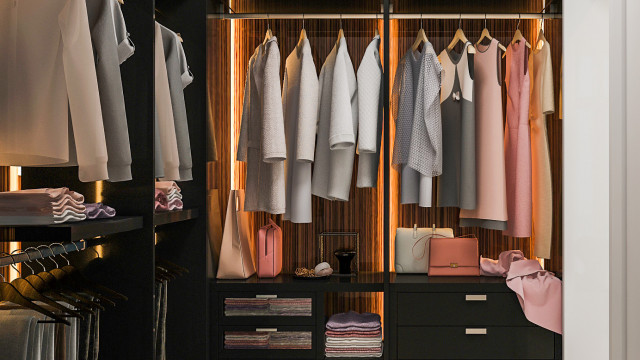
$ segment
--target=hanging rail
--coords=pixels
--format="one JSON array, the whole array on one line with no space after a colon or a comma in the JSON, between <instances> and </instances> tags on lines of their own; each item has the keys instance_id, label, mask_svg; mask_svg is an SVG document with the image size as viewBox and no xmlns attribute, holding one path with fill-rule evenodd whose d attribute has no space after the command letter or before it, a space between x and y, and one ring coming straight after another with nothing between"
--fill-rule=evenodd
<instances>
[{"instance_id":1,"label":"hanging rail","mask_svg":"<svg viewBox=\"0 0 640 360\"><path fill-rule=\"evenodd\" d=\"M6 255L0 256L0 267L10 266L10 265L28 261L40 259L68 253L86 249L86 242L83 240L67 243L63 244L64 248L56 243L48 246L41 246L36 250L26 250L23 252L10 255L12 256Z\"/></svg>"},{"instance_id":2,"label":"hanging rail","mask_svg":"<svg viewBox=\"0 0 640 360\"><path fill-rule=\"evenodd\" d=\"M413 13L402 14L398 13L393 13L389 15L390 19L427 19L486 19L524 19L558 19L562 18L562 14L546 13L504 13L500 14L496 13L491 14L479 13ZM384 14L380 13L366 13L350 14L346 13L342 14L338 13L322 13L318 14L308 13L287 13L283 14L273 13L225 13L223 14L208 14L208 17L214 19L302 19L303 15L305 19L383 19Z\"/></svg>"}]
</instances>

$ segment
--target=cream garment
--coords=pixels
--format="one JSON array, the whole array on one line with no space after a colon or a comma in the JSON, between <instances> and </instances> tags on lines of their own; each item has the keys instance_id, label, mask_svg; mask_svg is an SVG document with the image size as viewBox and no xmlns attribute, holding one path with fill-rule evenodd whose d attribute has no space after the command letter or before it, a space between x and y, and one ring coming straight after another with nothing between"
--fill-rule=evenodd
<instances>
[{"instance_id":1,"label":"cream garment","mask_svg":"<svg viewBox=\"0 0 640 360\"><path fill-rule=\"evenodd\" d=\"M179 167L179 158L170 91L164 52L162 33L160 24L155 22L155 31L154 61L155 69L155 104L157 115L157 122L161 148L164 170L163 174L165 180L180 180Z\"/></svg>"},{"instance_id":2,"label":"cream garment","mask_svg":"<svg viewBox=\"0 0 640 360\"><path fill-rule=\"evenodd\" d=\"M261 44L255 51L249 62L245 86L242 120L237 155L237 160L247 162L245 211L264 211L274 214L283 214L286 208L284 162L286 158L286 147L280 83L280 55L276 36L272 36L265 44Z\"/></svg>"},{"instance_id":3,"label":"cream garment","mask_svg":"<svg viewBox=\"0 0 640 360\"><path fill-rule=\"evenodd\" d=\"M401 204L412 204L417 203L423 207L430 207L432 203L432 176L439 173L432 167L437 164L441 167L441 154L438 161L433 151L435 147L429 142L430 135L427 131L427 121L430 129L434 123L432 118L427 119L424 115L432 115L434 110L438 112L437 118L439 122L439 101L440 67L431 44L426 42L421 52L413 51L408 51L401 60L396 71L392 93L391 104L392 116L396 121L396 129L392 163L401 173ZM433 94L435 90L436 100L426 100L425 94ZM414 168L425 170L428 174L422 174ZM417 97L421 93L422 101L418 104ZM425 151L411 154L421 148ZM410 159L415 168L409 165ZM422 73L422 85L419 84ZM424 87L419 91L418 86ZM434 136L438 131L434 130Z\"/></svg>"},{"instance_id":4,"label":"cream garment","mask_svg":"<svg viewBox=\"0 0 640 360\"><path fill-rule=\"evenodd\" d=\"M318 79L309 41L307 38L301 38L293 51L286 60L282 98L284 115L287 151L286 172L286 211L283 219L296 223L308 223L312 222L311 193L312 165L314 157L316 130L318 113Z\"/></svg>"},{"instance_id":5,"label":"cream garment","mask_svg":"<svg viewBox=\"0 0 640 360\"><path fill-rule=\"evenodd\" d=\"M317 196L331 200L338 200L347 201L349 197L355 151L355 140L357 135L358 115L357 81L351 60L348 53L346 40L343 36L336 44L324 63L319 77L320 99L318 134L316 146L316 155L312 183L312 193Z\"/></svg>"},{"instance_id":6,"label":"cream garment","mask_svg":"<svg viewBox=\"0 0 640 360\"><path fill-rule=\"evenodd\" d=\"M532 51L529 57L529 72L531 76L531 84L530 111L529 118L531 130L532 187L532 235L534 242L534 253L536 257L548 259L551 254L553 207L552 180L546 120L546 115L551 114L555 111L553 81L552 63L549 43L544 39L543 46Z\"/></svg>"},{"instance_id":7,"label":"cream garment","mask_svg":"<svg viewBox=\"0 0 640 360\"><path fill-rule=\"evenodd\" d=\"M382 78L383 72L379 52L380 38L377 34L368 46L366 50L357 72L359 123L358 146L357 150L358 156L358 169L356 186L360 188L377 187L378 170L380 155L380 145L382 133L383 115L383 85Z\"/></svg>"},{"instance_id":8,"label":"cream garment","mask_svg":"<svg viewBox=\"0 0 640 360\"><path fill-rule=\"evenodd\" d=\"M185 181L192 180L192 168L193 166L191 152L187 112L183 89L192 82L193 77L187 65L184 50L180 41L176 33L165 27L160 25L161 29L164 52L168 78L175 129L179 160L179 181Z\"/></svg>"},{"instance_id":9,"label":"cream garment","mask_svg":"<svg viewBox=\"0 0 640 360\"><path fill-rule=\"evenodd\" d=\"M80 181L104 180L108 178L107 163L108 159L96 73L85 0L6 0L0 2L0 48L3 54L0 58L0 165L30 166L59 164L69 162L69 127L73 126ZM71 115L71 125L69 125L69 110Z\"/></svg>"}]
</instances>

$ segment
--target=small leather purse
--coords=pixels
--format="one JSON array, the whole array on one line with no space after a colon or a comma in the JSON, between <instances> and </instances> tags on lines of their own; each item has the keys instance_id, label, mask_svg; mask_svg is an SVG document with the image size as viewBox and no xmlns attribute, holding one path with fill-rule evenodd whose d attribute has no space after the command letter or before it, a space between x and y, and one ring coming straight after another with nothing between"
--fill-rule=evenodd
<instances>
[{"instance_id":1,"label":"small leather purse","mask_svg":"<svg viewBox=\"0 0 640 360\"><path fill-rule=\"evenodd\" d=\"M451 238L431 238L429 256L430 255L428 276L480 276L480 270L478 241L474 234Z\"/></svg>"},{"instance_id":2,"label":"small leather purse","mask_svg":"<svg viewBox=\"0 0 640 360\"><path fill-rule=\"evenodd\" d=\"M282 270L282 232L280 227L276 225L276 223L269 219L269 224L260 228L258 232L257 257L257 275L261 278L272 278L277 276Z\"/></svg>"},{"instance_id":3,"label":"small leather purse","mask_svg":"<svg viewBox=\"0 0 640 360\"><path fill-rule=\"evenodd\" d=\"M419 228L415 224L413 228L397 228L395 242L395 273L420 273L427 274L429 266L429 242L432 237L444 237L453 238L453 230L450 228L434 228Z\"/></svg>"}]
</instances>

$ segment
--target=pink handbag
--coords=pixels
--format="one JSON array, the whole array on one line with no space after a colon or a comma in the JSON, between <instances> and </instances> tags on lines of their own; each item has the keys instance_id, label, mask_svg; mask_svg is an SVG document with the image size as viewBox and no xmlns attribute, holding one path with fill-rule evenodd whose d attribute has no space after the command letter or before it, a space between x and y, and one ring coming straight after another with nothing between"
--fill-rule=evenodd
<instances>
[{"instance_id":1,"label":"pink handbag","mask_svg":"<svg viewBox=\"0 0 640 360\"><path fill-rule=\"evenodd\" d=\"M258 277L263 278L272 278L277 276L282 270L282 233L281 228L276 225L270 218L269 220L269 224L260 228L258 232L257 257L257 262L258 266L257 273Z\"/></svg>"},{"instance_id":2,"label":"pink handbag","mask_svg":"<svg viewBox=\"0 0 640 360\"><path fill-rule=\"evenodd\" d=\"M429 265L428 276L480 276L480 270L478 241L474 234L467 237L464 236L452 238L432 238L430 242L429 261Z\"/></svg>"},{"instance_id":3,"label":"pink handbag","mask_svg":"<svg viewBox=\"0 0 640 360\"><path fill-rule=\"evenodd\" d=\"M217 272L217 279L247 279L255 273L255 269L249 244L249 230L248 213L244 211L244 190L231 190L225 219L224 229Z\"/></svg>"}]
</instances>

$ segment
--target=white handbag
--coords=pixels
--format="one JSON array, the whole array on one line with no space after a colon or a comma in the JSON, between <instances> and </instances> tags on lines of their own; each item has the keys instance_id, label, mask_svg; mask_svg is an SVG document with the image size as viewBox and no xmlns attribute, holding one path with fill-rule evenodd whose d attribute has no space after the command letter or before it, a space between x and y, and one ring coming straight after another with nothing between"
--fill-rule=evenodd
<instances>
[{"instance_id":1,"label":"white handbag","mask_svg":"<svg viewBox=\"0 0 640 360\"><path fill-rule=\"evenodd\" d=\"M395 273L428 273L429 263L429 242L432 237L441 237L454 238L453 229L449 228L435 228L435 224L433 228L419 228L415 224L413 228L397 228L396 232L395 247Z\"/></svg>"}]
</instances>

